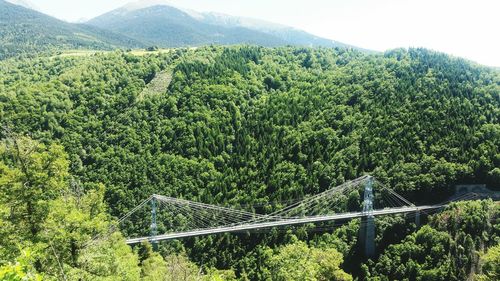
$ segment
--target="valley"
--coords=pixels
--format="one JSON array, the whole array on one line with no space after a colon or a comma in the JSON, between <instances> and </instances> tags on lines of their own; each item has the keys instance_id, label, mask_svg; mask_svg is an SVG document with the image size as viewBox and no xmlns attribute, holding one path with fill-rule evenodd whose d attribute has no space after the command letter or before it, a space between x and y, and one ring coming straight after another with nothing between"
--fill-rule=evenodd
<instances>
[{"instance_id":1,"label":"valley","mask_svg":"<svg viewBox=\"0 0 500 281\"><path fill-rule=\"evenodd\" d=\"M378 52L310 34L299 29L254 18L207 11L186 9L154 0L127 4L80 23L69 23L41 13L39 7L24 0L0 1L0 280L205 281L236 280L357 280L378 281L401 280L498 280L500 264L500 70L426 48L399 48ZM338 10L347 13L346 3Z\"/></svg>"},{"instance_id":2,"label":"valley","mask_svg":"<svg viewBox=\"0 0 500 281\"><path fill-rule=\"evenodd\" d=\"M2 205L8 210L15 207L8 202L24 202L23 194L13 190L37 183L23 175L19 161L27 161L40 180L51 179L40 187L45 192L28 195L26 203L39 197L40 209L36 209L39 227L32 232L19 226L34 224L5 218L5 223L17 225L17 230L10 233L22 241L46 241L39 228L63 233L49 235L58 241L55 250L71 272L83 272L91 279L101 276L113 276L111 272L98 273L89 268L92 255L111 250L109 262L121 263L127 274L136 274L140 264L172 262L183 256L189 257L189 266L203 266L203 272L254 280L272 278L266 266L285 266L277 260L291 245L331 250L333 256L344 257L339 262L346 274L357 276L390 276L397 279L400 273L378 263L399 253L390 244L410 247L415 235L435 236L451 250L448 239L473 235L470 231L480 231L489 237L470 244L472 248L493 246L497 238L498 203L486 200L452 204L441 213L422 217L425 227L417 230L410 217L400 215L377 218L375 243L379 257L370 262L363 259L356 242L360 219L338 227L306 225L280 228L273 231L231 235L226 234L160 243L157 252L131 257L124 238L148 234L150 221L147 208L134 216L132 222L120 224L119 232L87 249L86 243L113 224L113 217L119 218L153 193L261 213L271 213L284 207L283 202L307 197L359 176L370 173L415 204L435 204L443 201L453 193L452 186L457 183L480 182L494 187L498 183L499 111L499 74L495 71L424 49L396 50L379 55L352 50L318 49L288 47L270 48L247 46L225 47L210 46L193 49L181 49L138 54L116 51L80 56L39 57L22 61L8 60L1 63L0 90L3 148L2 180L4 189ZM427 267L438 276L461 278L472 271L479 257L467 252L461 258L470 260L470 269L453 266L439 269L432 266L451 262L451 252ZM460 227L469 217L456 218L460 231L447 233L449 225L442 218L458 211L477 212L486 219L472 229ZM337 197L339 206L361 206L362 190ZM22 253L4 242L2 256L10 260ZM49 230L56 217L77 228ZM57 274L48 263L35 268L47 274ZM157 218L160 231L167 231L166 217L162 215ZM66 190L63 196L47 192L52 188ZM40 167L62 164L51 172ZM81 219L66 216L63 212L76 212ZM38 167L34 156L49 162ZM24 152L16 156L12 141ZM187 214L175 218L181 226ZM62 207L58 203L84 201ZM140 244L136 250L144 251L148 247ZM424 269L413 274L429 274ZM28 210L16 203L22 213ZM168 258L159 261L158 254Z\"/></svg>"}]
</instances>

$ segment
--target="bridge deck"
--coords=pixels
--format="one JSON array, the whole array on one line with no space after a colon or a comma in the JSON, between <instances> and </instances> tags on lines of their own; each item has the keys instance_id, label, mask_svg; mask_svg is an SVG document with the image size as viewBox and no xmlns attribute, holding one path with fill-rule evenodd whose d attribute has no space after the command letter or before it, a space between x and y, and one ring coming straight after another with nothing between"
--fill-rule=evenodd
<instances>
[{"instance_id":1,"label":"bridge deck","mask_svg":"<svg viewBox=\"0 0 500 281\"><path fill-rule=\"evenodd\" d=\"M406 213L436 209L444 207L441 205L435 205L431 206L416 206L375 210L369 213L361 212L353 212L321 216L298 218L294 218L262 222L256 221L238 225L204 229L183 232L171 233L161 235L135 238L126 240L126 244L134 244L146 241L155 242L157 241L168 240L206 235L222 233L238 232L257 229L270 228L280 226L293 225L338 220L347 219L351 219L369 216L375 216Z\"/></svg>"}]
</instances>

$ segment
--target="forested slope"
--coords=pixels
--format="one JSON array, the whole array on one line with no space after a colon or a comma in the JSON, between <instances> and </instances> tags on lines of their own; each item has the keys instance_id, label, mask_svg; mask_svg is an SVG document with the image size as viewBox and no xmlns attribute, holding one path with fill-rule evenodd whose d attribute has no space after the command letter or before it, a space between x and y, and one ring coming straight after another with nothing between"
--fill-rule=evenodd
<instances>
[{"instance_id":1,"label":"forested slope","mask_svg":"<svg viewBox=\"0 0 500 281\"><path fill-rule=\"evenodd\" d=\"M120 47L140 47L144 45L131 38L92 26L80 24L73 24L62 21L36 11L29 9L0 0L0 59L20 55L26 55L35 56L36 53L52 51L50 52L72 49L91 49L108 50Z\"/></svg>"},{"instance_id":2,"label":"forested slope","mask_svg":"<svg viewBox=\"0 0 500 281\"><path fill-rule=\"evenodd\" d=\"M391 184L399 191L438 191L457 182L497 183L499 179L499 76L497 72L470 65L464 61L423 50L397 50L378 56L346 51L283 48L263 49L251 47L219 48L214 47L141 58L122 53L81 58L42 59L2 63L2 121L14 130L33 134L36 139L61 141L72 157L72 171L87 180L111 184L110 188L142 197L152 191L213 201L230 200L249 202L256 200L280 200L317 192L367 172ZM173 80L167 93L136 102L136 98L156 73L168 68L175 68ZM411 199L419 199L418 192ZM179 186L171 179L178 179Z\"/></svg>"},{"instance_id":3,"label":"forested slope","mask_svg":"<svg viewBox=\"0 0 500 281\"><path fill-rule=\"evenodd\" d=\"M194 50L180 49L168 53L139 57L120 52L75 58L40 58L28 60L8 60L0 63L0 118L4 127L2 139L15 134L26 135L46 145L57 143L63 146L68 156L68 168L75 184L86 190L95 190L97 183L105 186L104 199L111 215L119 217L153 193L230 206L265 205L258 212L269 212L282 206L282 202L314 194L369 172L414 202L430 203L446 199L450 187L457 183L487 183L493 186L500 182L500 74L496 71L423 49L396 50L376 55L341 49L267 48L241 46L228 48L211 46ZM191 258L203 265L236 269L238 275L260 280L268 274L260 266L267 254L265 246L275 246L291 240L289 236L276 233L268 235L212 237L187 241L184 246ZM352 241L357 226L355 222L332 235L331 241L348 261L355 258ZM144 88L158 72L173 71L172 81L166 93L140 96ZM383 255L378 263L387 262L410 246L431 230L423 229ZM379 264L368 264L364 276L382 275L398 279L396 269ZM122 227L125 235L136 235L150 223L145 219ZM398 243L414 229L403 227L404 223L388 219L384 224L403 228L390 243ZM478 241L473 248L490 247L499 225L487 230L492 241ZM487 218L498 216L494 207L483 207ZM449 236L437 234L449 251ZM280 257L268 261L271 266L281 266ZM281 257L286 258L289 248L283 248ZM313 236L299 235L302 240Z\"/></svg>"}]
</instances>

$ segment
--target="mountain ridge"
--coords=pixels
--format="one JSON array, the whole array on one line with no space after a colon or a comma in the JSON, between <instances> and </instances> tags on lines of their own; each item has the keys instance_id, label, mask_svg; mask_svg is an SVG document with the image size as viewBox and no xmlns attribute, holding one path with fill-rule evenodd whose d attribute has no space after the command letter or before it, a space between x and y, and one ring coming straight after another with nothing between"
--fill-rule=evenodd
<instances>
[{"instance_id":1,"label":"mountain ridge","mask_svg":"<svg viewBox=\"0 0 500 281\"><path fill-rule=\"evenodd\" d=\"M367 51L361 48L333 40L320 37L296 28L263 20L244 17L240 17L214 12L200 12L171 5L167 1L157 0L132 2L126 5L96 17L85 23L120 33L125 33L131 37L164 47L179 47L187 45L222 44L245 43L269 46L292 45L310 47L335 47L352 48ZM180 41L174 37L182 34L186 37L191 37L192 40ZM235 36L234 32L245 34L244 39ZM201 30L204 34L196 34L195 30ZM172 37L169 42L168 37ZM175 18L176 22L171 20Z\"/></svg>"},{"instance_id":2,"label":"mountain ridge","mask_svg":"<svg viewBox=\"0 0 500 281\"><path fill-rule=\"evenodd\" d=\"M272 22L248 17L239 17L217 12L208 12L206 13L201 13L202 19L205 22L224 26L228 25L244 27L250 29L260 31L277 37L293 45L297 45L331 47L349 47L357 49L361 49L361 48L337 41L314 35L300 29L282 24Z\"/></svg>"},{"instance_id":3,"label":"mountain ridge","mask_svg":"<svg viewBox=\"0 0 500 281\"><path fill-rule=\"evenodd\" d=\"M188 47L197 47L207 45L236 45L245 44L272 47L290 45L308 47L331 47L352 48L364 51L366 50L350 45L316 36L295 28L258 19L239 17L213 12L200 13L192 10L175 7L162 0L150 0L131 3L82 23L70 23L45 14L36 10L35 6L24 0L0 0L0 59L6 58L22 54L31 56L39 53L60 51L76 49L111 50L116 49L143 48L153 46L165 48Z\"/></svg>"},{"instance_id":4,"label":"mountain ridge","mask_svg":"<svg viewBox=\"0 0 500 281\"><path fill-rule=\"evenodd\" d=\"M5 1L10 3L16 5L20 6L40 12L40 8L38 6L31 2L27 0L5 0Z\"/></svg>"},{"instance_id":5,"label":"mountain ridge","mask_svg":"<svg viewBox=\"0 0 500 281\"><path fill-rule=\"evenodd\" d=\"M220 44L225 45L246 43L267 46L284 45L286 42L270 35L261 32L239 27L230 27L220 26L202 22L194 18L187 13L179 9L172 6L162 5L158 5L145 8L131 10L124 7L116 9L88 21L87 24L119 33L125 33L131 37L149 44L156 45L163 47L175 47L198 46L212 44Z\"/></svg>"}]
</instances>

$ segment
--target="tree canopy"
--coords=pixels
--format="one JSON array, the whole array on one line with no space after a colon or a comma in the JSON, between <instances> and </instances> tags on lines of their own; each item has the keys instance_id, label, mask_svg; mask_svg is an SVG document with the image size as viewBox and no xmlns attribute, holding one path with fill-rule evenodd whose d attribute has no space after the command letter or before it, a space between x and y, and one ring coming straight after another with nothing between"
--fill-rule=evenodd
<instances>
[{"instance_id":1,"label":"tree canopy","mask_svg":"<svg viewBox=\"0 0 500 281\"><path fill-rule=\"evenodd\" d=\"M381 255L370 262L359 259L360 254L356 247L360 221L353 221L327 234L315 233L310 225L294 228L298 241L293 241L287 228L265 233L211 236L161 244L157 254L147 254L143 244L132 249L124 244L123 236L148 235L149 215L144 214L118 226L120 232L112 232L109 240L87 245L92 238L116 227L116 220L152 194L159 194L267 214L284 207L286 203L320 192L369 172L413 202L430 204L446 200L457 183L482 183L494 186L500 182L500 75L497 71L424 49L394 50L381 54L368 54L348 49L237 46L227 47L210 46L141 55L120 51L75 57L61 56L9 59L0 62L0 253L0 266L8 272L21 270L26 274L41 274L48 279L81 278L92 280L149 280L181 270L188 273L186 278L237 278L253 280L306 278L347 280L350 275L384 280L408 278L412 280L445 278L460 280L479 271L479 256L498 243L497 205L488 201L454 204L441 214L429 219L429 224L419 229L402 216L377 219L377 249ZM361 195L353 192L339 208L357 209ZM484 254L483 274L487 276L494 266ZM30 252L30 264L24 266L23 252ZM295 263L306 265L309 271L299 271ZM160 232L168 227L159 222Z\"/></svg>"}]
</instances>

